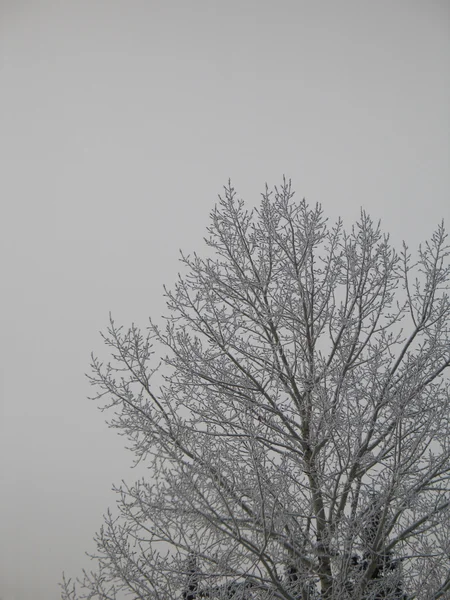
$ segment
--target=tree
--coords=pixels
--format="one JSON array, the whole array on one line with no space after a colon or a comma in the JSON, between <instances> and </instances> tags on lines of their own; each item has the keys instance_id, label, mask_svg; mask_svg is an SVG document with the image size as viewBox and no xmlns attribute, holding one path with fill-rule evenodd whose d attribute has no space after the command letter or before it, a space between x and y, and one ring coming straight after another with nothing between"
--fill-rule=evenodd
<instances>
[{"instance_id":1,"label":"tree","mask_svg":"<svg viewBox=\"0 0 450 600\"><path fill-rule=\"evenodd\" d=\"M77 588L69 581L62 582L63 598L117 599L128 593L133 598L163 600L195 598L314 599L445 598L450 592L450 394L446 368L450 365L449 322L449 248L442 223L413 260L405 244L399 254L365 212L348 233L340 221L329 227L320 206L295 201L290 182L284 180L281 187L264 193L258 210L247 211L230 183L212 213L207 242L211 258L180 255L185 270L172 291L166 290L168 314L163 328L152 321L145 333L133 325L127 332L112 319L104 339L113 356L107 365L93 357L91 379L102 407L114 412L109 425L130 438L137 461L147 461L149 478L118 488L118 516L108 513L96 539L98 570L84 575ZM156 352L162 357L160 365L153 360Z\"/></svg>"}]
</instances>

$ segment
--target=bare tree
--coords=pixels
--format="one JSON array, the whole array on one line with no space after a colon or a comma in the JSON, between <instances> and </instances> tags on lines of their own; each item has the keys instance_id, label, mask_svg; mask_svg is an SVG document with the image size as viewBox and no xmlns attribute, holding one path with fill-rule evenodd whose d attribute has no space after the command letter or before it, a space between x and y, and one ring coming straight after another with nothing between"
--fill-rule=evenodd
<instances>
[{"instance_id":1,"label":"bare tree","mask_svg":"<svg viewBox=\"0 0 450 600\"><path fill-rule=\"evenodd\" d=\"M207 241L211 258L181 255L184 271L172 291L166 290L168 314L164 328L152 322L145 333L133 326L127 332L112 321L104 338L113 358L107 365L93 357L91 381L103 408L114 412L110 425L130 438L136 458L148 465L148 479L118 488L118 516L108 514L96 539L98 570L85 575L76 587L63 581L63 599L88 598L111 600L125 597L160 600L210 598L290 599L438 599L450 595L450 395L446 369L450 363L449 324L449 249L442 224L412 260L406 244L398 254L365 212L348 233L340 221L329 227L320 207L294 201L290 181L281 186L263 194L259 210L247 211L229 183L212 214ZM162 369L153 361L156 350L160 353Z\"/></svg>"}]
</instances>

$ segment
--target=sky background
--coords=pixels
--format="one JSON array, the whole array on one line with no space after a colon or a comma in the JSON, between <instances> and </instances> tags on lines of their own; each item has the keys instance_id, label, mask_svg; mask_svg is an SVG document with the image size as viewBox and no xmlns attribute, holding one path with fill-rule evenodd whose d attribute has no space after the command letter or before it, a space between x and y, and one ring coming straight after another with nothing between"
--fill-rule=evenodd
<instances>
[{"instance_id":1,"label":"sky background","mask_svg":"<svg viewBox=\"0 0 450 600\"><path fill-rule=\"evenodd\" d=\"M93 550L92 538L108 506L114 507L113 482L133 481L132 455L124 450L124 440L104 424L104 416L87 397L90 390L84 375L89 370L90 352L104 356L99 331L107 325L109 310L120 323L146 326L147 317L164 313L162 284L173 284L178 270L178 250L202 250L208 215L228 177L251 206L257 204L265 183L279 184L283 174L291 178L298 197L321 203L332 221L341 215L349 227L362 206L381 222L396 244L405 238L413 248L430 234L443 216L450 222L450 3L445 0L348 1L144 0L0 0L0 304L1 308L0 377L0 599L5 600L57 600L62 570L75 577L88 562L83 552Z\"/></svg>"}]
</instances>

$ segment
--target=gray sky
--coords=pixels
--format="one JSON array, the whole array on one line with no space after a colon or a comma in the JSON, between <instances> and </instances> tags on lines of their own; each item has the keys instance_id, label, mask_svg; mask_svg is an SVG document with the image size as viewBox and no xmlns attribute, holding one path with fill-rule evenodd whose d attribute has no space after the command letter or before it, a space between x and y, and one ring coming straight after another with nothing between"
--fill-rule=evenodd
<instances>
[{"instance_id":1,"label":"gray sky","mask_svg":"<svg viewBox=\"0 0 450 600\"><path fill-rule=\"evenodd\" d=\"M115 503L111 483L135 479L123 440L104 426L104 417L86 397L90 350L102 353L98 331L105 327L110 309L119 322L145 325L147 316L163 312L162 285L176 280L178 249L201 249L209 213L229 176L240 194L254 205L265 185L279 183L284 173L291 178L299 196L322 204L332 220L340 214L350 226L362 205L390 231L396 243L405 237L413 247L430 234L440 218L449 216L450 3L445 0L332 1L158 0L0 0L1 329L0 394L0 597L4 600L57 600L61 570L76 576L87 563L84 550L93 550L92 537L100 525L104 510Z\"/></svg>"}]
</instances>

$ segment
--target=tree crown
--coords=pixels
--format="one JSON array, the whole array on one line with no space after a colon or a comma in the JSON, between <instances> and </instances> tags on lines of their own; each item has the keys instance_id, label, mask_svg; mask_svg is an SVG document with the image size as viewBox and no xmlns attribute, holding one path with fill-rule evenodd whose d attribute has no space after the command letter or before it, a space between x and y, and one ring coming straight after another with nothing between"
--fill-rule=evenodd
<instances>
[{"instance_id":1,"label":"tree crown","mask_svg":"<svg viewBox=\"0 0 450 600\"><path fill-rule=\"evenodd\" d=\"M450 364L449 323L449 248L442 223L413 260L405 243L399 253L365 211L349 233L340 221L330 228L320 206L295 201L290 181L271 192L266 186L259 208L248 212L230 184L212 212L207 241L212 257L181 255L185 271L172 290L166 290L168 312L164 328L151 321L146 333L133 326L126 332L112 320L104 339L113 357L106 366L93 357L91 379L102 407L114 411L110 425L128 436L137 459L148 462L149 478L118 489L119 519L108 514L97 538L99 571L85 574L80 598L120 599L122 592L141 599L248 598L322 599L441 598L450 592L449 474L450 470L450 397L446 369ZM161 380L156 385L158 367L153 364L155 344L163 347ZM63 582L63 599L80 597L70 582Z\"/></svg>"}]
</instances>

